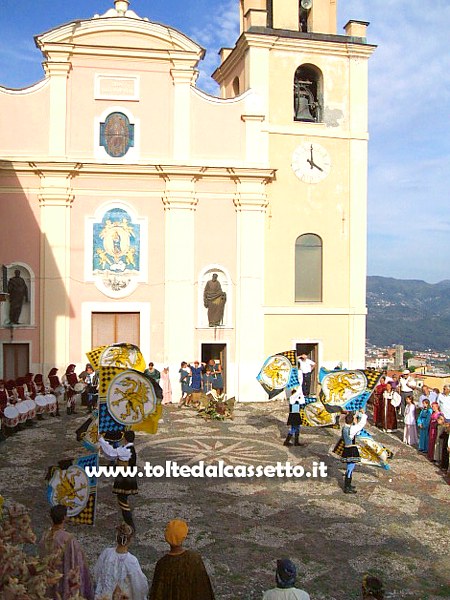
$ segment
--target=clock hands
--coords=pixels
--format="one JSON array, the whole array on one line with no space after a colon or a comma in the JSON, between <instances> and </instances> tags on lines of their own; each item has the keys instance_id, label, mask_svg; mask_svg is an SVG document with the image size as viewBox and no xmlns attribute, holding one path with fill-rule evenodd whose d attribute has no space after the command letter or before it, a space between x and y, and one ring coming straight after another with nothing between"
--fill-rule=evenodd
<instances>
[{"instance_id":1,"label":"clock hands","mask_svg":"<svg viewBox=\"0 0 450 600\"><path fill-rule=\"evenodd\" d=\"M309 159L307 159L308 164L310 164L310 168L313 169L313 168L317 168L318 170L323 172L323 169L314 162L313 153L313 147L311 144L310 150L310 154L311 158Z\"/></svg>"}]
</instances>

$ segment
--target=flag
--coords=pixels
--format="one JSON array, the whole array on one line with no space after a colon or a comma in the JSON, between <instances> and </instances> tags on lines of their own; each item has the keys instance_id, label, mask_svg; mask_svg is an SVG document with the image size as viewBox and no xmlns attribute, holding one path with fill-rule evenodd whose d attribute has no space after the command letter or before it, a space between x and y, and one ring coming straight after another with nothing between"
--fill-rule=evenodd
<instances>
[{"instance_id":1,"label":"flag","mask_svg":"<svg viewBox=\"0 0 450 600\"><path fill-rule=\"evenodd\" d=\"M387 461L393 456L393 452L378 442L374 440L370 434L366 430L362 430L355 438L355 443L359 452L362 464L381 467L386 470L391 469ZM344 440L341 438L331 451L339 457L342 457L344 446Z\"/></svg>"},{"instance_id":2,"label":"flag","mask_svg":"<svg viewBox=\"0 0 450 600\"><path fill-rule=\"evenodd\" d=\"M365 409L367 402L381 375L381 371L363 370L336 370L330 371L321 367L319 374L319 379L322 388L320 398L325 406L339 408L348 411L356 411L361 409Z\"/></svg>"},{"instance_id":3,"label":"flag","mask_svg":"<svg viewBox=\"0 0 450 600\"><path fill-rule=\"evenodd\" d=\"M143 356L139 348L133 344L125 343L121 343L108 346L103 349L98 360L99 367L113 367L121 369L132 369L143 373L146 368L146 364Z\"/></svg>"},{"instance_id":4,"label":"flag","mask_svg":"<svg viewBox=\"0 0 450 600\"><path fill-rule=\"evenodd\" d=\"M98 454L92 454L87 456L83 456L77 459L63 460L58 465L49 469L47 496L49 502L51 506L61 504L67 507L67 517L75 523L93 525L95 520L95 516L97 485L97 477L89 477L85 470L86 467L98 467Z\"/></svg>"},{"instance_id":5,"label":"flag","mask_svg":"<svg viewBox=\"0 0 450 600\"><path fill-rule=\"evenodd\" d=\"M258 374L257 379L263 388L267 393L270 399L276 396L287 387L292 388L299 384L297 366L297 359L295 350L289 350L287 351L278 353L267 358Z\"/></svg>"},{"instance_id":6,"label":"flag","mask_svg":"<svg viewBox=\"0 0 450 600\"><path fill-rule=\"evenodd\" d=\"M158 424L160 419L162 415L162 404L157 404L154 412L143 419L141 422L131 426L131 430L136 431L141 431L150 434L156 434L158 430Z\"/></svg>"}]
</instances>

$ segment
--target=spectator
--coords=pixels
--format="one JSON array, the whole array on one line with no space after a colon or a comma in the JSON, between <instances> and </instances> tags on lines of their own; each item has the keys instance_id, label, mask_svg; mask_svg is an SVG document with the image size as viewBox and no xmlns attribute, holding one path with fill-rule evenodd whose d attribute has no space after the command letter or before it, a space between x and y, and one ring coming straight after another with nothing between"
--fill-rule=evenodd
<instances>
[{"instance_id":1,"label":"spectator","mask_svg":"<svg viewBox=\"0 0 450 600\"><path fill-rule=\"evenodd\" d=\"M275 576L277 587L264 592L263 596L263 600L310 600L310 597L308 593L295 587L297 572L295 565L290 559L277 560L277 566Z\"/></svg>"},{"instance_id":2,"label":"spectator","mask_svg":"<svg viewBox=\"0 0 450 600\"><path fill-rule=\"evenodd\" d=\"M444 414L445 422L450 423L450 387L444 384L442 394L441 392L437 398L437 401L439 405L440 411Z\"/></svg>"},{"instance_id":3,"label":"spectator","mask_svg":"<svg viewBox=\"0 0 450 600\"><path fill-rule=\"evenodd\" d=\"M444 439L443 435L445 434L446 430L446 424L444 416L440 415L437 419L437 432L434 453L434 463L440 466L442 461L442 456L444 443Z\"/></svg>"},{"instance_id":4,"label":"spectator","mask_svg":"<svg viewBox=\"0 0 450 600\"><path fill-rule=\"evenodd\" d=\"M161 375L160 371L155 368L153 362L148 363L148 369L145 370L143 374L148 378L151 379L155 381L159 384L160 379Z\"/></svg>"},{"instance_id":5,"label":"spectator","mask_svg":"<svg viewBox=\"0 0 450 600\"><path fill-rule=\"evenodd\" d=\"M428 400L424 399L422 408L417 421L417 425L419 430L419 452L427 453L428 449L429 431L429 427L432 410L430 407L430 404Z\"/></svg>"},{"instance_id":6,"label":"spectator","mask_svg":"<svg viewBox=\"0 0 450 600\"><path fill-rule=\"evenodd\" d=\"M169 522L165 531L165 539L170 546L170 551L156 563L149 600L214 600L214 594L209 577L199 553L182 547L182 545L188 534L188 526L185 521L176 519Z\"/></svg>"},{"instance_id":7,"label":"spectator","mask_svg":"<svg viewBox=\"0 0 450 600\"><path fill-rule=\"evenodd\" d=\"M146 600L148 593L148 581L141 568L138 559L127 551L133 536L133 529L124 522L116 528L116 547L107 548L100 554L94 569L96 582L95 595L95 600L112 600L114 592L117 592L117 587L123 594L127 595L128 600Z\"/></svg>"},{"instance_id":8,"label":"spectator","mask_svg":"<svg viewBox=\"0 0 450 600\"><path fill-rule=\"evenodd\" d=\"M413 397L407 395L406 400L405 414L404 421L404 429L403 442L407 444L412 446L416 446L418 441L416 421L416 409Z\"/></svg>"},{"instance_id":9,"label":"spectator","mask_svg":"<svg viewBox=\"0 0 450 600\"><path fill-rule=\"evenodd\" d=\"M384 600L384 587L383 583L379 578L372 576L366 573L363 578L362 585L362 600Z\"/></svg>"},{"instance_id":10,"label":"spectator","mask_svg":"<svg viewBox=\"0 0 450 600\"><path fill-rule=\"evenodd\" d=\"M401 405L399 411L400 415L404 415L405 404L406 396L412 395L413 391L416 387L416 382L414 377L408 369L407 369L402 372L399 381L398 391L400 392L401 400Z\"/></svg>"},{"instance_id":11,"label":"spectator","mask_svg":"<svg viewBox=\"0 0 450 600\"><path fill-rule=\"evenodd\" d=\"M191 395L192 390L190 385L191 377L191 373L186 361L182 361L179 371L180 376L181 392L181 396L179 404L179 408L185 404L189 404L192 396Z\"/></svg>"},{"instance_id":12,"label":"spectator","mask_svg":"<svg viewBox=\"0 0 450 600\"><path fill-rule=\"evenodd\" d=\"M429 385L424 384L422 388L422 393L419 399L418 407L421 408L423 407L423 401L428 399L430 406L432 402L436 401L437 397L435 391L430 389Z\"/></svg>"},{"instance_id":13,"label":"spectator","mask_svg":"<svg viewBox=\"0 0 450 600\"><path fill-rule=\"evenodd\" d=\"M302 353L298 359L298 369L302 372L303 376L303 381L302 385L303 395L306 397L310 395L311 383L312 372L316 366L315 362L308 358L306 353Z\"/></svg>"},{"instance_id":14,"label":"spectator","mask_svg":"<svg viewBox=\"0 0 450 600\"><path fill-rule=\"evenodd\" d=\"M441 461L440 466L441 470L447 473L449 466L449 461L450 439L450 424L446 422L444 432L440 435L443 442Z\"/></svg>"},{"instance_id":15,"label":"spectator","mask_svg":"<svg viewBox=\"0 0 450 600\"><path fill-rule=\"evenodd\" d=\"M431 406L432 412L430 417L429 430L428 449L427 454L430 461L434 461L434 450L437 437L438 417L443 416L439 409L439 405L438 402L433 402Z\"/></svg>"},{"instance_id":16,"label":"spectator","mask_svg":"<svg viewBox=\"0 0 450 600\"><path fill-rule=\"evenodd\" d=\"M39 554L43 557L53 554L58 551L61 551L61 557L60 562L57 568L62 575L61 579L50 589L50 597L56 600L66 600L71 596L70 585L70 579L73 575L73 569L77 572L80 584L80 595L87 600L92 600L94 596L93 588L85 556L80 544L71 533L65 531L64 527L67 514L67 507L62 505L54 505L50 510L50 515L52 522L52 526L48 531L44 533L39 545Z\"/></svg>"},{"instance_id":17,"label":"spectator","mask_svg":"<svg viewBox=\"0 0 450 600\"><path fill-rule=\"evenodd\" d=\"M189 365L190 367L192 380L191 378L191 387L193 392L200 392L202 388L202 367L198 361L194 361L194 363Z\"/></svg>"},{"instance_id":18,"label":"spectator","mask_svg":"<svg viewBox=\"0 0 450 600\"><path fill-rule=\"evenodd\" d=\"M169 367L165 366L161 373L161 385L163 396L162 404L170 404L172 401L172 391L169 373Z\"/></svg>"}]
</instances>

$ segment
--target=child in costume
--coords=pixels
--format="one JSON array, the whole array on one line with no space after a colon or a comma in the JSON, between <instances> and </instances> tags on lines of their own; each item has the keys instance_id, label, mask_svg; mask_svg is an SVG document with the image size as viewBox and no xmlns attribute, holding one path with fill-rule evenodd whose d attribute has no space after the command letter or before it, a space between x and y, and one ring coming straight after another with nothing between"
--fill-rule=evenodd
<instances>
[{"instance_id":1,"label":"child in costume","mask_svg":"<svg viewBox=\"0 0 450 600\"><path fill-rule=\"evenodd\" d=\"M363 411L358 411L356 414L351 413L345 414L345 423L342 429L342 439L344 443L344 448L341 460L347 464L345 476L344 493L356 493L356 488L352 484L352 474L356 464L361 461L361 460L358 448L355 443L355 436L366 426L368 416Z\"/></svg>"},{"instance_id":2,"label":"child in costume","mask_svg":"<svg viewBox=\"0 0 450 600\"><path fill-rule=\"evenodd\" d=\"M292 445L291 440L294 435L294 445L299 446L304 445L299 443L299 439L301 420L300 410L305 404L305 400L301 386L296 390L294 389L292 394L289 399L289 416L286 424L290 426L288 434L282 445L290 446Z\"/></svg>"}]
</instances>

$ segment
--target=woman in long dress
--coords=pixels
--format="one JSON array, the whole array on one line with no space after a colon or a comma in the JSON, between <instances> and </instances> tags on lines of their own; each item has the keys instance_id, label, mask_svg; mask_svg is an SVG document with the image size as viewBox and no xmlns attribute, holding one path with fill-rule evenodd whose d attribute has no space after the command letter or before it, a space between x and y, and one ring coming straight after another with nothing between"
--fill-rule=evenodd
<instances>
[{"instance_id":1,"label":"woman in long dress","mask_svg":"<svg viewBox=\"0 0 450 600\"><path fill-rule=\"evenodd\" d=\"M437 437L437 433L438 421L439 416L443 416L440 411L439 404L436 402L431 403L432 413L430 417L429 430L429 434L427 454L430 461L434 461L434 451Z\"/></svg>"},{"instance_id":2,"label":"woman in long dress","mask_svg":"<svg viewBox=\"0 0 450 600\"><path fill-rule=\"evenodd\" d=\"M74 573L78 576L80 585L79 591L81 596L87 600L92 600L94 596L93 588L88 568L87 561L80 543L75 539L73 535L64 529L67 512L67 507L62 505L56 505L51 508L50 513L52 521L52 527L45 532L39 544L39 554L43 557L53 554L59 551L61 553L59 563L57 568L62 576L57 583L47 590L47 597L57 600L66 600L72 596L71 585L71 579Z\"/></svg>"},{"instance_id":3,"label":"woman in long dress","mask_svg":"<svg viewBox=\"0 0 450 600\"><path fill-rule=\"evenodd\" d=\"M429 400L425 399L423 401L422 409L418 417L417 424L419 432L419 452L426 453L428 449L429 431L429 427L432 410L431 409Z\"/></svg>"},{"instance_id":4,"label":"woman in long dress","mask_svg":"<svg viewBox=\"0 0 450 600\"><path fill-rule=\"evenodd\" d=\"M416 446L418 442L417 430L416 421L416 409L414 401L412 396L406 396L406 403L404 421L404 429L403 442L407 444L412 446Z\"/></svg>"},{"instance_id":5,"label":"woman in long dress","mask_svg":"<svg viewBox=\"0 0 450 600\"><path fill-rule=\"evenodd\" d=\"M373 423L378 426L379 422L379 416L381 400L383 394L386 388L386 376L381 376L379 383L376 387L374 391L373 398Z\"/></svg>"},{"instance_id":6,"label":"woman in long dress","mask_svg":"<svg viewBox=\"0 0 450 600\"><path fill-rule=\"evenodd\" d=\"M172 391L170 379L169 374L169 366L165 366L161 372L160 384L163 392L163 397L162 404L170 404L172 401Z\"/></svg>"},{"instance_id":7,"label":"woman in long dress","mask_svg":"<svg viewBox=\"0 0 450 600\"><path fill-rule=\"evenodd\" d=\"M95 593L95 600L112 600L114 592L120 591L127 596L128 600L146 600L149 588L147 579L140 566L138 559L132 554L128 550L133 534L133 529L124 522L117 528L116 539L116 547L110 547L105 549L99 557L95 566L94 573L96 582Z\"/></svg>"},{"instance_id":8,"label":"woman in long dress","mask_svg":"<svg viewBox=\"0 0 450 600\"><path fill-rule=\"evenodd\" d=\"M378 420L378 426L386 432L392 432L397 430L397 421L396 410L399 405L400 407L401 399L400 394L392 389L392 385L388 382L380 400Z\"/></svg>"}]
</instances>

